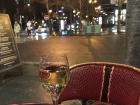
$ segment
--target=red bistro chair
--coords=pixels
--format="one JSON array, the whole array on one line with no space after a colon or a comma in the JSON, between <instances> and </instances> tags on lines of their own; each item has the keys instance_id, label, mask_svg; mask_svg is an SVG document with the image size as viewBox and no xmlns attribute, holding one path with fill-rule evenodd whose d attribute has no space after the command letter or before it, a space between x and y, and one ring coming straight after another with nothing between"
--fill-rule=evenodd
<instances>
[{"instance_id":1,"label":"red bistro chair","mask_svg":"<svg viewBox=\"0 0 140 105\"><path fill-rule=\"evenodd\" d=\"M66 87L60 95L59 102L60 103L63 101L77 99L83 100L84 102L88 100L95 100L104 102L111 103L118 105L138 105L140 97L140 69L130 66L126 65L110 63L100 63L94 62L96 63L88 63L76 65L70 68L71 69L70 78L70 79Z\"/></svg>"}]
</instances>

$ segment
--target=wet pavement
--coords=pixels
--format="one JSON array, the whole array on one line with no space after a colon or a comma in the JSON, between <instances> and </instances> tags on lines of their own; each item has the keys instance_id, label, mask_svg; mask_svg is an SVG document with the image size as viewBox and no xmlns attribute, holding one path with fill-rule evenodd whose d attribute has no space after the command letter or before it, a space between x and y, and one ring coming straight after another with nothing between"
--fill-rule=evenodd
<instances>
[{"instance_id":1,"label":"wet pavement","mask_svg":"<svg viewBox=\"0 0 140 105\"><path fill-rule=\"evenodd\" d=\"M46 34L39 34L36 36L32 36L28 37L27 35L22 33L20 39L16 39L16 43L17 43L21 59L23 66L23 76L20 75L18 71L12 71L12 74L10 75L15 77L13 78L0 87L0 105L10 104L21 103L30 103L34 102L39 103L39 102L44 103L52 103L51 99L49 95L41 86L38 79L38 65L34 65L39 63L40 56L43 54L54 53L54 52L58 53L67 54L69 60L70 66L81 63L90 62L105 62L122 63L123 57L123 51L124 35L106 35L86 36L59 36L61 37L50 36Z\"/></svg>"}]
</instances>

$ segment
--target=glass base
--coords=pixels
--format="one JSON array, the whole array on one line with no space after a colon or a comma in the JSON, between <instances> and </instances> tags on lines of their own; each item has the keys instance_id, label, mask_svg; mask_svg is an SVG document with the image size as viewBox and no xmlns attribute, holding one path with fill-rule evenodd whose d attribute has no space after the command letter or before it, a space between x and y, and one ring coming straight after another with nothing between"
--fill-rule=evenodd
<instances>
[{"instance_id":1,"label":"glass base","mask_svg":"<svg viewBox=\"0 0 140 105\"><path fill-rule=\"evenodd\" d=\"M56 96L52 95L51 95L53 103L53 105L58 105L58 98L59 100L58 96L54 95Z\"/></svg>"}]
</instances>

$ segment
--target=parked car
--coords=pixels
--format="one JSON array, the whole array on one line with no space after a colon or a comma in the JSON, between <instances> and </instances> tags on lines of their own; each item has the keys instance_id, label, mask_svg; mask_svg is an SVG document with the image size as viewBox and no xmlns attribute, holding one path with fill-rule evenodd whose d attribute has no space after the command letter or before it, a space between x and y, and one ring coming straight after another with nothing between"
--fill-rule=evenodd
<instances>
[{"instance_id":1,"label":"parked car","mask_svg":"<svg viewBox=\"0 0 140 105\"><path fill-rule=\"evenodd\" d=\"M45 28L41 26L39 26L37 30L37 33L48 33L49 32L48 28L45 27Z\"/></svg>"}]
</instances>

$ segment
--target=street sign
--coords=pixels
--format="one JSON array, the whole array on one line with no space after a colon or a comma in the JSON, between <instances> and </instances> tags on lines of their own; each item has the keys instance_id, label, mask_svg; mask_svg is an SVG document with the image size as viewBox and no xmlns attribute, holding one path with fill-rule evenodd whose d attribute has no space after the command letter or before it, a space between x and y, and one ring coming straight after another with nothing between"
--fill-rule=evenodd
<instances>
[{"instance_id":1,"label":"street sign","mask_svg":"<svg viewBox=\"0 0 140 105\"><path fill-rule=\"evenodd\" d=\"M48 14L47 16L46 14L44 17L45 20L48 20L49 18Z\"/></svg>"},{"instance_id":2,"label":"street sign","mask_svg":"<svg viewBox=\"0 0 140 105\"><path fill-rule=\"evenodd\" d=\"M21 63L19 54L17 46L15 42L14 34L10 20L8 15L4 14L0 14L0 86L2 83L2 81L6 71L8 71L18 67L20 67L19 71L23 72L22 71L22 66L21 68L22 64Z\"/></svg>"},{"instance_id":3,"label":"street sign","mask_svg":"<svg viewBox=\"0 0 140 105\"><path fill-rule=\"evenodd\" d=\"M62 10L58 10L58 13L62 13L64 11Z\"/></svg>"}]
</instances>

